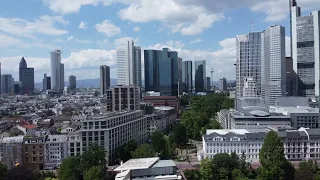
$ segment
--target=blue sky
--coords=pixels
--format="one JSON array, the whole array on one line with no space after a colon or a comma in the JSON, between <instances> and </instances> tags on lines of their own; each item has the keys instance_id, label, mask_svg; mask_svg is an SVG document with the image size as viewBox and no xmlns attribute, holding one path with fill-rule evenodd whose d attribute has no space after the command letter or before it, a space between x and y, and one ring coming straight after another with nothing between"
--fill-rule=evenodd
<instances>
[{"instance_id":1,"label":"blue sky","mask_svg":"<svg viewBox=\"0 0 320 180\"><path fill-rule=\"evenodd\" d=\"M23 55L29 66L35 68L35 81L41 81L44 73L50 74L50 64L48 52L57 48L63 50L63 61L65 65L65 73L66 77L73 74L79 79L99 78L99 65L105 64L112 66L111 77L116 78L116 45L128 39L133 39L136 45L140 46L144 49L158 49L165 47L178 51L179 55L184 60L207 60L207 75L211 67L215 70L214 80L224 77L235 80L235 71L233 65L235 61L235 35L245 34L251 31L253 21L255 31L261 31L273 24L279 24L286 27L287 36L289 36L288 0L179 0L0 0L0 60L2 64L2 74L11 73L17 80L18 63ZM297 0L305 15L316 7L320 7L320 0Z\"/></svg>"}]
</instances>

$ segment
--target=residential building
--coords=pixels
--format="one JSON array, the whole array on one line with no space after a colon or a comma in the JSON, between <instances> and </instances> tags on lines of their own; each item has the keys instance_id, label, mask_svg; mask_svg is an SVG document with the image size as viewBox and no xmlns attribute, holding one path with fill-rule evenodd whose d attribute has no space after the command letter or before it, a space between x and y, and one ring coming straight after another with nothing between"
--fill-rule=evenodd
<instances>
[{"instance_id":1,"label":"residential building","mask_svg":"<svg viewBox=\"0 0 320 180\"><path fill-rule=\"evenodd\" d=\"M159 91L160 89L159 87L160 83L159 64L159 62L162 58L162 51L160 50L144 50L144 58L145 84L145 91Z\"/></svg>"},{"instance_id":2,"label":"residential building","mask_svg":"<svg viewBox=\"0 0 320 180\"><path fill-rule=\"evenodd\" d=\"M75 91L77 87L76 84L76 76L72 75L70 76L69 77L69 87L71 91Z\"/></svg>"},{"instance_id":3,"label":"residential building","mask_svg":"<svg viewBox=\"0 0 320 180\"><path fill-rule=\"evenodd\" d=\"M192 92L193 90L193 74L192 61L183 61L182 64L182 80L183 88L183 92Z\"/></svg>"},{"instance_id":4,"label":"residential building","mask_svg":"<svg viewBox=\"0 0 320 180\"><path fill-rule=\"evenodd\" d=\"M301 16L301 9L296 4L292 4L296 6L291 7L292 31L292 48L293 70L297 73L298 79L298 96L315 97L320 95L320 76L319 78L320 68L319 64L320 62L320 11L314 11L309 15L305 16Z\"/></svg>"},{"instance_id":5,"label":"residential building","mask_svg":"<svg viewBox=\"0 0 320 180\"><path fill-rule=\"evenodd\" d=\"M45 157L44 144L46 140L47 136L42 134L38 136L34 135L28 136L24 136L23 140L22 153L22 163L24 168L35 169L43 170L44 169L45 161L44 162Z\"/></svg>"},{"instance_id":6,"label":"residential building","mask_svg":"<svg viewBox=\"0 0 320 180\"><path fill-rule=\"evenodd\" d=\"M1 160L2 163L7 166L8 169L12 169L13 168L17 165L23 165L22 157L23 151L22 153L23 136L17 136L15 137L5 137L0 139Z\"/></svg>"},{"instance_id":7,"label":"residential building","mask_svg":"<svg viewBox=\"0 0 320 180\"><path fill-rule=\"evenodd\" d=\"M262 33L261 42L262 52L261 59L261 88L262 95L267 105L274 105L277 97L286 95L286 76L285 65L286 61L285 54L285 28L281 26L277 25L273 25L267 29Z\"/></svg>"},{"instance_id":8,"label":"residential building","mask_svg":"<svg viewBox=\"0 0 320 180\"><path fill-rule=\"evenodd\" d=\"M62 51L58 50L53 50L55 51L50 52L51 58L51 88L56 91L62 92L64 87L64 77L61 76L64 76L64 67L61 63L61 57ZM62 81L63 79L63 83Z\"/></svg>"},{"instance_id":9,"label":"residential building","mask_svg":"<svg viewBox=\"0 0 320 180\"><path fill-rule=\"evenodd\" d=\"M34 92L34 68L28 68L27 64L24 58L23 56L19 64L19 81L21 82L22 86L20 92L23 94L33 94Z\"/></svg>"},{"instance_id":10,"label":"residential building","mask_svg":"<svg viewBox=\"0 0 320 180\"><path fill-rule=\"evenodd\" d=\"M59 168L63 160L68 157L68 141L67 135L48 135L48 136L45 142L45 150L44 148L45 154L44 169L48 170L55 169Z\"/></svg>"},{"instance_id":11,"label":"residential building","mask_svg":"<svg viewBox=\"0 0 320 180\"><path fill-rule=\"evenodd\" d=\"M198 92L205 92L206 88L206 61L204 60L200 61L195 61L195 91Z\"/></svg>"},{"instance_id":12,"label":"residential building","mask_svg":"<svg viewBox=\"0 0 320 180\"><path fill-rule=\"evenodd\" d=\"M241 97L245 94L243 92L245 81L245 79L249 77L252 78L255 83L256 81L256 89L257 95L261 95L261 36L261 32L251 32L246 35L240 35L236 36L236 92L237 90L236 95L237 97Z\"/></svg>"},{"instance_id":13,"label":"residential building","mask_svg":"<svg viewBox=\"0 0 320 180\"><path fill-rule=\"evenodd\" d=\"M293 69L293 59L290 57L286 57L286 95L289 96L297 96L297 75L295 71Z\"/></svg>"},{"instance_id":14,"label":"residential building","mask_svg":"<svg viewBox=\"0 0 320 180\"><path fill-rule=\"evenodd\" d=\"M211 90L211 84L210 77L206 77L206 90L209 91Z\"/></svg>"},{"instance_id":15,"label":"residential building","mask_svg":"<svg viewBox=\"0 0 320 180\"><path fill-rule=\"evenodd\" d=\"M177 116L176 113L175 108L167 106L157 106L159 107L154 107L154 110L152 114L148 116L148 128L150 135L150 137L152 133L156 131L164 131L168 129L172 124L176 123Z\"/></svg>"},{"instance_id":16,"label":"residential building","mask_svg":"<svg viewBox=\"0 0 320 180\"><path fill-rule=\"evenodd\" d=\"M67 149L67 156L80 156L82 152L83 148L82 150L82 140L80 134L80 132L78 131L74 132L70 132L67 136L68 140L67 141L68 144Z\"/></svg>"},{"instance_id":17,"label":"residential building","mask_svg":"<svg viewBox=\"0 0 320 180\"><path fill-rule=\"evenodd\" d=\"M134 111L112 112L111 113L101 114L90 116L85 120L81 122L82 124L81 129L79 130L82 141L82 149L88 148L91 144L97 144L102 147L106 149L108 153L108 157L106 157L108 163L111 164L115 161L115 150L122 145L132 140L136 141L138 145L145 143L148 137L148 128L147 117L143 115L143 110L138 110Z\"/></svg>"},{"instance_id":18,"label":"residential building","mask_svg":"<svg viewBox=\"0 0 320 180\"><path fill-rule=\"evenodd\" d=\"M226 78L222 78L221 80L220 78L219 89L221 91L226 91L227 89L227 79Z\"/></svg>"},{"instance_id":19,"label":"residential building","mask_svg":"<svg viewBox=\"0 0 320 180\"><path fill-rule=\"evenodd\" d=\"M100 68L100 94L106 94L107 91L110 87L110 67L106 65L101 65Z\"/></svg>"},{"instance_id":20,"label":"residential building","mask_svg":"<svg viewBox=\"0 0 320 180\"><path fill-rule=\"evenodd\" d=\"M131 110L139 110L140 106L140 87L131 85L132 86L116 86L107 90L106 94L107 102L107 111L112 111L112 112L116 111Z\"/></svg>"},{"instance_id":21,"label":"residential building","mask_svg":"<svg viewBox=\"0 0 320 180\"><path fill-rule=\"evenodd\" d=\"M1 84L2 82L1 89L2 87L1 91L1 94L10 94L12 89L13 89L12 84L12 75L10 74L5 74L1 75Z\"/></svg>"},{"instance_id":22,"label":"residential building","mask_svg":"<svg viewBox=\"0 0 320 180\"><path fill-rule=\"evenodd\" d=\"M141 48L137 46L134 46L134 42L132 41L126 41L125 43L120 46L117 46L117 84L120 85L134 85L141 86Z\"/></svg>"},{"instance_id":23,"label":"residential building","mask_svg":"<svg viewBox=\"0 0 320 180\"><path fill-rule=\"evenodd\" d=\"M159 157L155 157L153 158L149 158L131 159L117 167L117 168L113 170L120 173L116 175L115 179L118 180L129 180L133 179L138 180L147 180L145 179L151 180L158 179L177 180L181 180L182 178L179 173L176 164L171 160L162 160L161 161Z\"/></svg>"},{"instance_id":24,"label":"residential building","mask_svg":"<svg viewBox=\"0 0 320 180\"><path fill-rule=\"evenodd\" d=\"M179 110L179 102L176 96L145 96L143 99L144 102L149 102L153 104L155 108L156 107L161 107L166 106L173 107L178 114Z\"/></svg>"}]
</instances>

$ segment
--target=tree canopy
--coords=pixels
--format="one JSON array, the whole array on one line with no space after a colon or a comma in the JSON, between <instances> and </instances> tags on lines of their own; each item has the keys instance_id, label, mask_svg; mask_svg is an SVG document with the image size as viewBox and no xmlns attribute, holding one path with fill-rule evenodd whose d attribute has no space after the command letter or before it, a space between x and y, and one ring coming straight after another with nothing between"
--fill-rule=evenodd
<instances>
[{"instance_id":1,"label":"tree canopy","mask_svg":"<svg viewBox=\"0 0 320 180\"><path fill-rule=\"evenodd\" d=\"M104 167L98 166L92 166L89 170L84 173L84 180L106 180L107 178L107 173L104 169Z\"/></svg>"},{"instance_id":2,"label":"tree canopy","mask_svg":"<svg viewBox=\"0 0 320 180\"><path fill-rule=\"evenodd\" d=\"M131 155L133 151L137 149L137 143L133 140L132 140L127 143L117 148L115 152L115 156L118 161L122 161L125 162L133 157Z\"/></svg>"},{"instance_id":3,"label":"tree canopy","mask_svg":"<svg viewBox=\"0 0 320 180\"><path fill-rule=\"evenodd\" d=\"M0 164L0 180L4 180L5 177L8 171L7 166L1 163Z\"/></svg>"},{"instance_id":4,"label":"tree canopy","mask_svg":"<svg viewBox=\"0 0 320 180\"><path fill-rule=\"evenodd\" d=\"M143 144L141 145L132 153L132 157L135 158L143 158L154 157L156 156L156 152L153 149L151 145L147 144Z\"/></svg>"},{"instance_id":5,"label":"tree canopy","mask_svg":"<svg viewBox=\"0 0 320 180\"><path fill-rule=\"evenodd\" d=\"M158 131L156 131L152 133L151 137L151 141L153 150L161 154L164 154L165 152L166 142L164 136L164 134Z\"/></svg>"},{"instance_id":6,"label":"tree canopy","mask_svg":"<svg viewBox=\"0 0 320 180\"><path fill-rule=\"evenodd\" d=\"M95 144L91 146L85 151L84 151L80 158L80 163L81 171L84 172L90 169L91 167L96 166L100 166L105 167L107 163L106 160L106 150L99 146Z\"/></svg>"},{"instance_id":7,"label":"tree canopy","mask_svg":"<svg viewBox=\"0 0 320 180\"><path fill-rule=\"evenodd\" d=\"M79 168L81 160L80 157L69 157L65 159L64 159L60 167L59 172L59 176L58 174L59 180L83 180L82 173L80 166Z\"/></svg>"},{"instance_id":8,"label":"tree canopy","mask_svg":"<svg viewBox=\"0 0 320 180\"><path fill-rule=\"evenodd\" d=\"M174 126L173 131L173 137L176 144L176 145L181 146L185 146L188 141L187 132L185 126L181 125L183 124L178 123Z\"/></svg>"}]
</instances>

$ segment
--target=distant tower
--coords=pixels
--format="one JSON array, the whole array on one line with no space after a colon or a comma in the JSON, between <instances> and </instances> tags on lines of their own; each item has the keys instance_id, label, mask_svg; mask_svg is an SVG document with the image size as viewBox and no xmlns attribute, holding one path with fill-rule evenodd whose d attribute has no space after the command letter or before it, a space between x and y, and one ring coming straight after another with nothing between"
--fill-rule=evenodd
<instances>
[{"instance_id":1,"label":"distant tower","mask_svg":"<svg viewBox=\"0 0 320 180\"><path fill-rule=\"evenodd\" d=\"M211 86L213 86L213 75L214 71L212 67L211 68L210 72L211 76Z\"/></svg>"}]
</instances>

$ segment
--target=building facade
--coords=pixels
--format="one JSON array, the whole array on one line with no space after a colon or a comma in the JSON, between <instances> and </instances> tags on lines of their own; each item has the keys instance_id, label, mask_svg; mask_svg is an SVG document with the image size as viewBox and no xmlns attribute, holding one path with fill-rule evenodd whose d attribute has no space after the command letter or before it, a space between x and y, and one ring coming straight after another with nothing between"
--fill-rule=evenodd
<instances>
[{"instance_id":1,"label":"building facade","mask_svg":"<svg viewBox=\"0 0 320 180\"><path fill-rule=\"evenodd\" d=\"M23 56L19 64L19 81L21 82L22 86L20 92L23 94L33 94L34 92L34 68L28 68L27 64L24 58Z\"/></svg>"},{"instance_id":2,"label":"building facade","mask_svg":"<svg viewBox=\"0 0 320 180\"><path fill-rule=\"evenodd\" d=\"M200 61L195 61L195 91L198 92L205 92L206 88L207 88L206 85L206 61L204 60Z\"/></svg>"},{"instance_id":3,"label":"building facade","mask_svg":"<svg viewBox=\"0 0 320 180\"><path fill-rule=\"evenodd\" d=\"M286 95L289 96L297 96L297 75L295 71L293 69L293 59L290 57L286 57Z\"/></svg>"},{"instance_id":4,"label":"building facade","mask_svg":"<svg viewBox=\"0 0 320 180\"><path fill-rule=\"evenodd\" d=\"M47 136L24 136L23 140L22 153L22 161L23 167L31 169L36 169L43 170L44 168L45 156L44 147L46 139Z\"/></svg>"},{"instance_id":5,"label":"building facade","mask_svg":"<svg viewBox=\"0 0 320 180\"><path fill-rule=\"evenodd\" d=\"M226 78L222 78L221 80L220 78L219 90L224 91L228 90L227 89L227 79Z\"/></svg>"},{"instance_id":6,"label":"building facade","mask_svg":"<svg viewBox=\"0 0 320 180\"><path fill-rule=\"evenodd\" d=\"M2 75L1 76L1 84L2 82L1 89L2 87L1 91L1 94L10 94L13 88L12 79L12 75L8 74L4 74Z\"/></svg>"},{"instance_id":7,"label":"building facade","mask_svg":"<svg viewBox=\"0 0 320 180\"><path fill-rule=\"evenodd\" d=\"M45 154L44 169L50 170L51 169L55 169L59 168L63 160L68 157L68 141L67 135L48 135L48 136L45 142L45 147L44 152Z\"/></svg>"},{"instance_id":8,"label":"building facade","mask_svg":"<svg viewBox=\"0 0 320 180\"><path fill-rule=\"evenodd\" d=\"M69 77L69 87L71 91L75 91L76 89L76 76L72 75L70 76Z\"/></svg>"},{"instance_id":9,"label":"building facade","mask_svg":"<svg viewBox=\"0 0 320 180\"><path fill-rule=\"evenodd\" d=\"M183 88L183 92L192 92L193 90L193 74L192 61L183 61L182 64L182 80Z\"/></svg>"},{"instance_id":10,"label":"building facade","mask_svg":"<svg viewBox=\"0 0 320 180\"><path fill-rule=\"evenodd\" d=\"M281 26L277 25L273 25L265 30L262 34L261 41L262 52L261 61L261 68L262 72L261 77L261 84L262 90L261 88L262 95L267 105L274 105L275 101L276 101L277 97L286 95L286 69L285 62L286 64L285 51L285 28Z\"/></svg>"},{"instance_id":11,"label":"building facade","mask_svg":"<svg viewBox=\"0 0 320 180\"><path fill-rule=\"evenodd\" d=\"M252 80L256 82L257 94L258 95L262 94L261 93L261 32L251 32L246 35L242 35L236 36L236 92L236 96L239 97L243 96L244 83L245 79L249 77L254 79Z\"/></svg>"},{"instance_id":12,"label":"building facade","mask_svg":"<svg viewBox=\"0 0 320 180\"><path fill-rule=\"evenodd\" d=\"M64 87L64 67L61 63L61 56L62 52L59 50L55 50L51 52L50 51L51 59L51 88L56 91L62 92Z\"/></svg>"},{"instance_id":13,"label":"building facade","mask_svg":"<svg viewBox=\"0 0 320 180\"><path fill-rule=\"evenodd\" d=\"M306 16L301 16L301 10L299 6L294 6L291 8L292 20L292 48L293 68L296 73L298 77L298 96L314 97L320 95L320 64L320 15L320 11L315 11Z\"/></svg>"},{"instance_id":14,"label":"building facade","mask_svg":"<svg viewBox=\"0 0 320 180\"><path fill-rule=\"evenodd\" d=\"M152 91L159 91L160 80L159 67L159 61L161 60L162 56L162 51L160 50L144 50L144 65L145 83L145 92Z\"/></svg>"},{"instance_id":15,"label":"building facade","mask_svg":"<svg viewBox=\"0 0 320 180\"><path fill-rule=\"evenodd\" d=\"M137 46L134 46L134 42L132 41L126 41L123 45L119 46L117 46L117 84L120 85L136 85L141 86L141 81L142 83L141 76L141 48Z\"/></svg>"},{"instance_id":16,"label":"building facade","mask_svg":"<svg viewBox=\"0 0 320 180\"><path fill-rule=\"evenodd\" d=\"M100 94L106 94L107 91L110 87L110 67L106 65L102 65L101 67L100 65Z\"/></svg>"},{"instance_id":17,"label":"building facade","mask_svg":"<svg viewBox=\"0 0 320 180\"><path fill-rule=\"evenodd\" d=\"M23 160L22 154L23 154L22 150L23 140L23 136L17 136L15 137L5 137L0 139L1 160L2 163L7 166L8 169L10 169L14 168L17 164L22 165L20 164L24 165L23 164L22 158Z\"/></svg>"}]
</instances>

